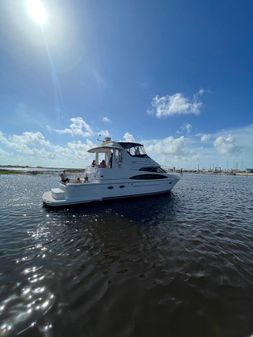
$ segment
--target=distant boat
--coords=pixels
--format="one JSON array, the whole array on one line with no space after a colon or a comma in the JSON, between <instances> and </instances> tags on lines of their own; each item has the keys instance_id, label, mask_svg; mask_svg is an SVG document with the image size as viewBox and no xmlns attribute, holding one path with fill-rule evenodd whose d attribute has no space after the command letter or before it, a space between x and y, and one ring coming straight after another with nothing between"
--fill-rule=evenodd
<instances>
[{"instance_id":1,"label":"distant boat","mask_svg":"<svg viewBox=\"0 0 253 337\"><path fill-rule=\"evenodd\" d=\"M113 199L151 195L169 192L180 179L178 175L166 173L159 164L150 158L146 153L142 144L131 142L118 142L112 141L109 137L104 140L100 146L91 149L87 152L96 154L91 166L86 169L82 177L67 179L62 179L58 188L53 188L49 191L44 193L42 197L44 204L48 206L58 206L71 205Z\"/></svg>"}]
</instances>

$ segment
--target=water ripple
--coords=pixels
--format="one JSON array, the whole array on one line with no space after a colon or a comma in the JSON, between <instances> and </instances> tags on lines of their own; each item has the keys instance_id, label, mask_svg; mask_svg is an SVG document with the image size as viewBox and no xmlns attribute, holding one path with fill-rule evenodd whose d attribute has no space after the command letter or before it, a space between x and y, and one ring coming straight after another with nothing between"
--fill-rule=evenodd
<instances>
[{"instance_id":1,"label":"water ripple","mask_svg":"<svg viewBox=\"0 0 253 337\"><path fill-rule=\"evenodd\" d=\"M41 207L41 194L55 184L56 176L43 175L39 176L0 176L0 224L1 228L0 245L0 336L102 336L200 336L246 337L253 333L252 317L253 289L253 179L249 177L185 175L176 187L172 196L155 197L62 209L55 211Z\"/></svg>"}]
</instances>

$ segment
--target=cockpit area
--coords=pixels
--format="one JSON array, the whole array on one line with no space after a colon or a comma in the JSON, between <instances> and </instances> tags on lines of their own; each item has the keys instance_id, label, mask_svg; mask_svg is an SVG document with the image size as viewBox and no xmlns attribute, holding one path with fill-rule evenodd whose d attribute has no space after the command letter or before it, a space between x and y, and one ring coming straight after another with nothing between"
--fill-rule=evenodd
<instances>
[{"instance_id":1,"label":"cockpit area","mask_svg":"<svg viewBox=\"0 0 253 337\"><path fill-rule=\"evenodd\" d=\"M111 168L120 167L122 162L122 148L118 146L112 145L104 145L106 146L101 146L90 150L87 152L94 153L95 153L95 158L92 162L91 166L93 167L104 168Z\"/></svg>"},{"instance_id":2,"label":"cockpit area","mask_svg":"<svg viewBox=\"0 0 253 337\"><path fill-rule=\"evenodd\" d=\"M115 142L111 141L104 141L101 146L91 149L87 152L95 154L95 158L91 164L92 167L103 168L117 168L122 167L123 161L126 165L130 165L134 164L128 160L132 157L137 158L149 158L145 151L145 150L142 144L130 142Z\"/></svg>"}]
</instances>

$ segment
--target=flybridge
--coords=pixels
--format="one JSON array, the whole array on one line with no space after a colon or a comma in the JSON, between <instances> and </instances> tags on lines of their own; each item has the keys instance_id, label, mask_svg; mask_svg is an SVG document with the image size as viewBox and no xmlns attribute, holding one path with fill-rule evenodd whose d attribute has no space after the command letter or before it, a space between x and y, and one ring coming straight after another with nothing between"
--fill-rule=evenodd
<instances>
[{"instance_id":1,"label":"flybridge","mask_svg":"<svg viewBox=\"0 0 253 337\"><path fill-rule=\"evenodd\" d=\"M133 142L115 142L111 140L112 139L108 137L102 142L101 146L96 147L89 150L87 151L90 153L102 153L113 154L117 150L121 152L122 155L125 151L131 156L134 157L148 157L142 144Z\"/></svg>"},{"instance_id":2,"label":"flybridge","mask_svg":"<svg viewBox=\"0 0 253 337\"><path fill-rule=\"evenodd\" d=\"M110 143L115 144L119 144L122 148L127 149L134 147L138 147L139 146L143 147L143 145L139 143L133 142L113 142L110 137L105 137L104 142L103 140L102 145Z\"/></svg>"}]
</instances>

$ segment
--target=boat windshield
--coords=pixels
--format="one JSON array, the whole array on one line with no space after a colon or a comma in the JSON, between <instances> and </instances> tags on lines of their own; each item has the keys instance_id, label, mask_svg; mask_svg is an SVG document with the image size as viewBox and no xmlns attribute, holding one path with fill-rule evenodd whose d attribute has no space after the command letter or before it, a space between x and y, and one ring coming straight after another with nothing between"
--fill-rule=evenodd
<instances>
[{"instance_id":1,"label":"boat windshield","mask_svg":"<svg viewBox=\"0 0 253 337\"><path fill-rule=\"evenodd\" d=\"M146 154L145 150L143 146L141 146L137 145L139 146L135 146L128 149L127 152L132 156L146 156Z\"/></svg>"}]
</instances>

